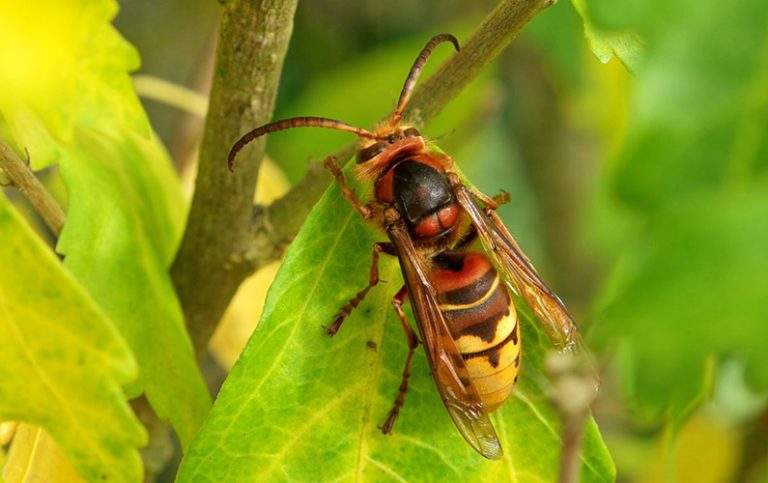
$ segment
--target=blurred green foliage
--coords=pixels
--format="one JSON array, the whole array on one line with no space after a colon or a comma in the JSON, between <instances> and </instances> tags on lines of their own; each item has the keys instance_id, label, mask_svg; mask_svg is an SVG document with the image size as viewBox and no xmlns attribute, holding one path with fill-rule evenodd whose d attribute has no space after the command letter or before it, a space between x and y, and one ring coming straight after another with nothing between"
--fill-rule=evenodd
<instances>
[{"instance_id":1,"label":"blurred green foliage","mask_svg":"<svg viewBox=\"0 0 768 483\"><path fill-rule=\"evenodd\" d=\"M628 2L627 8L617 9L614 4L597 0L588 2L596 20L605 28L630 28L643 38L647 53L637 67L627 139L605 172L615 216L631 220L619 254L621 270L612 294L603 301L599 337L600 346L614 345L618 336L624 340L633 362L633 402L658 413L683 411L701 389L707 359L737 358L746 362L747 377L756 391L768 391L768 363L761 342L768 339L768 257L767 246L768 187L765 168L768 151L768 97L764 86L768 85L767 14L761 2L740 2L727 6L677 0L658 8L640 2Z\"/></svg>"},{"instance_id":2,"label":"blurred green foliage","mask_svg":"<svg viewBox=\"0 0 768 483\"><path fill-rule=\"evenodd\" d=\"M132 398L145 394L157 413L171 422L184 446L190 441L210 407L210 397L194 358L180 308L167 271L180 238L185 209L177 176L160 141L154 136L127 72L138 67L138 53L109 23L118 10L115 2L105 0L97 2L15 4L4 9L0 31L0 45L4 46L0 84L0 131L22 159L28 153L31 167L37 170L56 163L66 189L66 223L55 248L62 256L67 278L39 275L30 292L38 295L25 303L28 313L18 316L16 290L30 283L22 278L43 270L50 259L40 257L39 265L25 269L4 259L21 255L10 252L3 259L3 296L0 302L0 327L6 329L27 320L52 324L52 330L33 330L21 337L2 337L3 354L32 352L30 364L45 363L35 375L39 379L85 381L104 387L93 391L122 394L121 410L126 411L125 395ZM48 402L49 394L38 391L42 409L17 403L3 408L0 418L22 420L41 425L55 435L68 435L57 439L78 468L92 480L114 474L126 481L140 477L138 447L142 442L141 430L124 423L118 431L113 408L105 404L97 412L83 390ZM48 305L59 296L74 307L87 303L80 300L85 292L111 330L116 327L120 337L117 342L89 336L98 328L68 322L67 317L79 317L61 301L57 309ZM126 344L133 356L119 358L111 372L92 370L105 364L99 352ZM7 394L24 394L30 387L22 371L1 380ZM100 451L111 446L112 459L118 452L131 469L119 470ZM75 424L84 424L82 413L88 413L91 433L72 439ZM57 325L72 325L68 338L53 336ZM23 242L4 235L8 250Z\"/></svg>"}]
</instances>

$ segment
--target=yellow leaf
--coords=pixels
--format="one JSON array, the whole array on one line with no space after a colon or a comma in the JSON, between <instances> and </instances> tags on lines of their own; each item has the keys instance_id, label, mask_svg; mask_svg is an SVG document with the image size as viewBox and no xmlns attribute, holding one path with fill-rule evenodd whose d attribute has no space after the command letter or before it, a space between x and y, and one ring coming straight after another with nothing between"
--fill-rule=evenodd
<instances>
[{"instance_id":1,"label":"yellow leaf","mask_svg":"<svg viewBox=\"0 0 768 483\"><path fill-rule=\"evenodd\" d=\"M234 364L256 326L260 318L268 290L280 266L281 261L275 261L258 271L243 282L223 317L209 344L210 351L219 364L229 369ZM285 193L289 187L287 179L278 166L268 158L264 157L262 164L257 185L255 201L262 204L268 204Z\"/></svg>"},{"instance_id":2,"label":"yellow leaf","mask_svg":"<svg viewBox=\"0 0 768 483\"><path fill-rule=\"evenodd\" d=\"M27 423L20 423L17 429L4 466L2 475L7 483L25 482L70 483L84 482L77 472L69 459L51 436L40 427Z\"/></svg>"},{"instance_id":3,"label":"yellow leaf","mask_svg":"<svg viewBox=\"0 0 768 483\"><path fill-rule=\"evenodd\" d=\"M650 483L663 482L725 483L733 481L740 460L742 449L741 439L736 428L721 420L710 410L698 412L682 427L676 437L667 438L658 445L655 458L649 463L648 472L641 481Z\"/></svg>"}]
</instances>

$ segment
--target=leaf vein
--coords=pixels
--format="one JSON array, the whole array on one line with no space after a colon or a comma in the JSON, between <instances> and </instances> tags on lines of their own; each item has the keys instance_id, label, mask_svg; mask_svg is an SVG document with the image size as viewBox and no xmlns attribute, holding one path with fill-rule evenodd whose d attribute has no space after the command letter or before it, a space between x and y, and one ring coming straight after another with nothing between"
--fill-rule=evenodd
<instances>
[{"instance_id":1,"label":"leaf vein","mask_svg":"<svg viewBox=\"0 0 768 483\"><path fill-rule=\"evenodd\" d=\"M375 372L371 377L367 378L366 389L366 399L364 409L362 414L363 420L360 426L359 450L358 455L355 481L363 481L362 474L363 468L365 467L363 459L367 454L367 426L373 417L372 411L375 388L378 388L383 367L382 361L383 355L383 351L378 350L373 352L369 357L376 362ZM380 304L379 311L380 309L382 323L379 324L378 343L380 347L384 337L384 329L386 322L386 312L388 309L388 304ZM392 269L389 274L392 275Z\"/></svg>"},{"instance_id":2,"label":"leaf vein","mask_svg":"<svg viewBox=\"0 0 768 483\"><path fill-rule=\"evenodd\" d=\"M448 467L455 473L459 476L461 476L461 471L455 466L451 462L445 455L440 448L436 447L433 445L429 444L424 441L414 437L402 434L399 434L397 438L407 441L412 444L431 451L435 453L445 464Z\"/></svg>"},{"instance_id":3,"label":"leaf vein","mask_svg":"<svg viewBox=\"0 0 768 483\"><path fill-rule=\"evenodd\" d=\"M558 442L560 438L558 434L546 418L542 415L531 401L527 397L520 389L515 391L515 396L525 404L526 404L534 415L544 426L551 434Z\"/></svg>"},{"instance_id":4,"label":"leaf vein","mask_svg":"<svg viewBox=\"0 0 768 483\"><path fill-rule=\"evenodd\" d=\"M15 324L5 303L0 303L0 307L9 323L5 326L9 327L11 333L18 342L19 346L26 356L30 366L39 376L39 380L47 387L54 399L58 401L58 406L63 410L59 414L63 414L69 421L67 426L72 430L76 431L83 426L76 415L72 413L68 403L68 400L58 393L55 386L49 379L44 369L40 367L37 360L34 356L34 352L29 348L23 335ZM98 460L101 461L102 466L108 466L110 459L101 445L97 444L86 434L82 438L84 445L91 448L92 453L98 454ZM7 296L3 293L0 300L7 300ZM2 286L0 286L0 292L2 292Z\"/></svg>"},{"instance_id":5,"label":"leaf vein","mask_svg":"<svg viewBox=\"0 0 768 483\"><path fill-rule=\"evenodd\" d=\"M294 432L292 438L286 441L279 452L272 455L273 461L261 476L271 475L276 465L284 471L282 464L282 458L303 436L306 433L316 424L325 420L325 416L342 403L357 393L358 386L353 386L344 394L339 396L336 400L322 408L322 410L314 412L312 417L308 419L301 429Z\"/></svg>"},{"instance_id":6,"label":"leaf vein","mask_svg":"<svg viewBox=\"0 0 768 483\"><path fill-rule=\"evenodd\" d=\"M514 483L519 483L518 473L512 461L512 457L506 452L505 452L503 460L508 468L508 473ZM495 419L500 431L499 430L502 446L509 448L507 441L507 434L506 425L503 417L499 414Z\"/></svg>"},{"instance_id":7,"label":"leaf vein","mask_svg":"<svg viewBox=\"0 0 768 483\"><path fill-rule=\"evenodd\" d=\"M366 459L374 465L398 481L405 483L408 481L400 475L391 468L368 455Z\"/></svg>"}]
</instances>

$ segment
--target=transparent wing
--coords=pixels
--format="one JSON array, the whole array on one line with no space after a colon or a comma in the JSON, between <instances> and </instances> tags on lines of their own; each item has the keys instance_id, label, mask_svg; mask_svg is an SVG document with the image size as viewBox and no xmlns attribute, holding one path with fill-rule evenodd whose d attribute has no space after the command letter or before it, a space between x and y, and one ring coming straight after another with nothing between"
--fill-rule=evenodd
<instances>
[{"instance_id":1,"label":"transparent wing","mask_svg":"<svg viewBox=\"0 0 768 483\"><path fill-rule=\"evenodd\" d=\"M489 459L500 459L503 453L494 428L472 383L462 357L451 335L446 322L440 310L432 288L426 277L417 252L407 231L402 225L396 225L387 229L389 237L397 249L402 270L410 300L433 376L444 403L454 423L468 443L478 452Z\"/></svg>"},{"instance_id":2,"label":"transparent wing","mask_svg":"<svg viewBox=\"0 0 768 483\"><path fill-rule=\"evenodd\" d=\"M482 210L475 201L472 190L460 184L454 188L454 195L473 223L486 249L492 254L505 273L509 275L513 290L527 302L541 322L552 343L560 350L573 351L581 345L577 328L570 314L561 301L543 282L530 262L496 214L490 209Z\"/></svg>"}]
</instances>

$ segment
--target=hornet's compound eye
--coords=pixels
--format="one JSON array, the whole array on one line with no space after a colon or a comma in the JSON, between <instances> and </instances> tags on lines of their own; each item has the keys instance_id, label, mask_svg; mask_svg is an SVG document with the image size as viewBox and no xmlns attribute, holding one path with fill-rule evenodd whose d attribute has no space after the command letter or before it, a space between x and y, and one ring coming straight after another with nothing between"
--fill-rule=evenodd
<instances>
[{"instance_id":1,"label":"hornet's compound eye","mask_svg":"<svg viewBox=\"0 0 768 483\"><path fill-rule=\"evenodd\" d=\"M408 128L403 131L403 136L407 138L419 137L420 135L419 131L415 128L411 127L412 128Z\"/></svg>"},{"instance_id":2,"label":"hornet's compound eye","mask_svg":"<svg viewBox=\"0 0 768 483\"><path fill-rule=\"evenodd\" d=\"M359 150L356 157L357 159L357 164L363 163L373 158L383 152L387 148L387 144L384 142L377 142L363 149Z\"/></svg>"}]
</instances>

